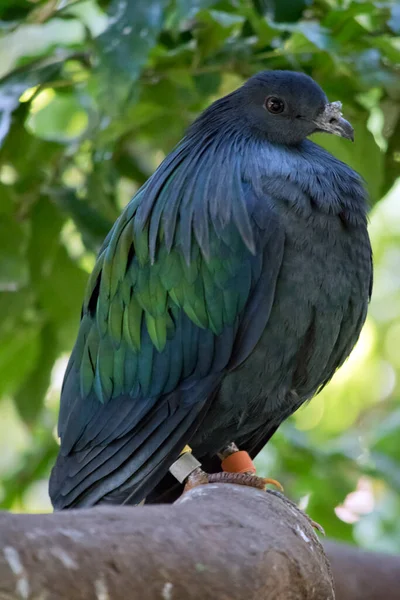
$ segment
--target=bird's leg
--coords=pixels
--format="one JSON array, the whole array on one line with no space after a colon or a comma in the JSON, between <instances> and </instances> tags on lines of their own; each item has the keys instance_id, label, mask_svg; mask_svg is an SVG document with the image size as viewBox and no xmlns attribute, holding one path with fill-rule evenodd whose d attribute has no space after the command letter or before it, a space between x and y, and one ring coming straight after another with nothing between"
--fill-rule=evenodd
<instances>
[{"instance_id":1,"label":"bird's leg","mask_svg":"<svg viewBox=\"0 0 400 600\"><path fill-rule=\"evenodd\" d=\"M282 492L283 488L279 482L273 479L260 477L256 475L256 469L254 464L248 453L244 451L240 451L236 444L232 442L225 447L218 455L221 460L221 466L224 472L209 475L210 480L245 485L261 489L265 489L266 485L271 484L275 485Z\"/></svg>"},{"instance_id":2,"label":"bird's leg","mask_svg":"<svg viewBox=\"0 0 400 600\"><path fill-rule=\"evenodd\" d=\"M274 479L258 477L255 473L256 471L254 464L247 452L239 450L235 444L231 443L218 455L221 460L221 465L224 472L208 474L201 469L201 465L193 456L190 449L187 445L176 462L171 466L170 471L181 483L185 483L184 492L197 486L209 483L231 483L253 487L264 490L267 484L274 484L279 490L283 491L281 484Z\"/></svg>"},{"instance_id":3,"label":"bird's leg","mask_svg":"<svg viewBox=\"0 0 400 600\"><path fill-rule=\"evenodd\" d=\"M238 452L240 450L234 442L232 442L226 446L221 452L217 453L217 456L223 461L229 457L230 456Z\"/></svg>"},{"instance_id":4,"label":"bird's leg","mask_svg":"<svg viewBox=\"0 0 400 600\"><path fill-rule=\"evenodd\" d=\"M249 454L245 451L240 451L236 444L232 442L225 447L218 455L221 460L221 465L223 472L212 475L212 477L218 476L221 481L223 480L230 483L234 483L248 485L262 489L265 489L266 485L271 484L278 488L280 492L283 491L283 487L277 480L269 478L263 478L256 475L256 468Z\"/></svg>"}]
</instances>

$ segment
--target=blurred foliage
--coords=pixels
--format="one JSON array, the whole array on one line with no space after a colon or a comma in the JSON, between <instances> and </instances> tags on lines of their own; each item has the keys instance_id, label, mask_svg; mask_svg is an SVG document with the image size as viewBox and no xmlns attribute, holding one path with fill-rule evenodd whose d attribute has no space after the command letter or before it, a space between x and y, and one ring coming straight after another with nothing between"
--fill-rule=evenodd
<instances>
[{"instance_id":1,"label":"blurred foliage","mask_svg":"<svg viewBox=\"0 0 400 600\"><path fill-rule=\"evenodd\" d=\"M55 429L62 372L76 335L85 283L100 244L124 205L183 134L184 129L210 101L238 86L243 80L259 70L279 68L299 70L314 76L332 100L342 100L345 115L355 126L357 142L353 145L339 138L316 136L316 140L359 171L367 181L373 204L385 197L373 211L371 228L376 262L375 293L368 322L355 352L325 391L284 426L257 460L261 470L281 479L289 496L298 501L326 528L328 535L384 550L400 551L400 201L396 180L400 174L400 9L395 1L331 0L111 0L2 0L0 7L0 367L0 500L2 508L16 510L49 509L46 480L57 449Z\"/></svg>"}]
</instances>

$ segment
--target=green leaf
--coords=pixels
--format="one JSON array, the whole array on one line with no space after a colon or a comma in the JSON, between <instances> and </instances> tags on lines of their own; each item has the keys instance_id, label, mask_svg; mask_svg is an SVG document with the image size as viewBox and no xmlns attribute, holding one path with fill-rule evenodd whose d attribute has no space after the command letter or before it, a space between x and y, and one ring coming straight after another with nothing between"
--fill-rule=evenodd
<instances>
[{"instance_id":1,"label":"green leaf","mask_svg":"<svg viewBox=\"0 0 400 600\"><path fill-rule=\"evenodd\" d=\"M14 112L11 128L4 144L0 149L0 165L7 164L11 165L17 173L17 180L15 188L21 205L30 204L41 194L38 188L42 183L48 170L54 168L61 155L62 147L52 142L45 142L28 133L24 125L29 106L22 103Z\"/></svg>"},{"instance_id":2,"label":"green leaf","mask_svg":"<svg viewBox=\"0 0 400 600\"><path fill-rule=\"evenodd\" d=\"M97 36L104 32L108 24L107 16L99 6L96 0L80 0L82 1L69 3L64 7L65 14L72 15L78 18L90 32L93 37Z\"/></svg>"},{"instance_id":3,"label":"green leaf","mask_svg":"<svg viewBox=\"0 0 400 600\"><path fill-rule=\"evenodd\" d=\"M86 247L94 251L98 251L106 236L110 230L113 224L113 220L109 220L104 217L84 200L80 200L72 190L64 189L56 189L52 191L55 200L63 210L69 214L82 236L83 241Z\"/></svg>"},{"instance_id":4,"label":"green leaf","mask_svg":"<svg viewBox=\"0 0 400 600\"><path fill-rule=\"evenodd\" d=\"M45 325L40 334L38 351L34 368L23 382L14 395L14 400L19 413L24 422L31 426L36 421L42 409L46 393L50 383L52 369L59 353L57 342L57 337L51 325Z\"/></svg>"},{"instance_id":5,"label":"green leaf","mask_svg":"<svg viewBox=\"0 0 400 600\"><path fill-rule=\"evenodd\" d=\"M9 20L22 19L26 16L27 12L33 7L29 1L30 0L2 0L1 5L1 18L5 21Z\"/></svg>"},{"instance_id":6,"label":"green leaf","mask_svg":"<svg viewBox=\"0 0 400 600\"><path fill-rule=\"evenodd\" d=\"M119 111L124 107L143 68L162 28L168 4L168 0L148 0L144 2L130 2L126 0L113 0L109 12L109 27L95 41L95 47L97 54L97 65L96 72L99 83L98 98L101 107L110 115L117 116Z\"/></svg>"},{"instance_id":7,"label":"green leaf","mask_svg":"<svg viewBox=\"0 0 400 600\"><path fill-rule=\"evenodd\" d=\"M14 215L10 216L0 215L0 291L16 291L27 284L29 276L27 258L26 260L27 236L27 228L24 223L20 223Z\"/></svg>"},{"instance_id":8,"label":"green leaf","mask_svg":"<svg viewBox=\"0 0 400 600\"><path fill-rule=\"evenodd\" d=\"M335 43L330 35L328 30L322 27L318 22L312 21L305 22L301 22L293 26L287 27L293 33L284 46L286 51L293 53L299 53L312 52L316 49L324 51L331 51L335 49Z\"/></svg>"},{"instance_id":9,"label":"green leaf","mask_svg":"<svg viewBox=\"0 0 400 600\"><path fill-rule=\"evenodd\" d=\"M400 177L400 111L398 114L397 121L391 132L387 149L384 159L384 182L382 191L382 195L387 193L392 187L398 177Z\"/></svg>"},{"instance_id":10,"label":"green leaf","mask_svg":"<svg viewBox=\"0 0 400 600\"><path fill-rule=\"evenodd\" d=\"M42 67L33 67L28 71L24 71L21 73L14 74L6 78L0 85L0 148L11 127L11 121L12 113L18 108L21 95L27 90L47 81L56 74L60 68L59 64L56 63Z\"/></svg>"},{"instance_id":11,"label":"green leaf","mask_svg":"<svg viewBox=\"0 0 400 600\"><path fill-rule=\"evenodd\" d=\"M218 0L175 0L175 15L178 20L187 19L193 19L199 11L203 9L207 9L214 5L218 3Z\"/></svg>"},{"instance_id":12,"label":"green leaf","mask_svg":"<svg viewBox=\"0 0 400 600\"><path fill-rule=\"evenodd\" d=\"M6 395L12 395L18 388L23 380L27 377L34 367L39 353L39 328L38 323L34 324L25 323L21 320L12 331L1 336L0 351L0 371L1 375L0 384L0 398Z\"/></svg>"},{"instance_id":13,"label":"green leaf","mask_svg":"<svg viewBox=\"0 0 400 600\"><path fill-rule=\"evenodd\" d=\"M50 429L40 430L43 428L37 428L31 438L29 446L20 452L18 467L6 476L2 478L2 488L1 508L4 510L11 510L15 505L16 501L21 501L22 496L27 489L31 486L33 482L39 481L48 476L50 469L53 465L59 448Z\"/></svg>"},{"instance_id":14,"label":"green leaf","mask_svg":"<svg viewBox=\"0 0 400 600\"><path fill-rule=\"evenodd\" d=\"M400 6L398 3L394 3L391 7L391 14L390 18L387 22L392 31L398 35L400 35Z\"/></svg>"},{"instance_id":15,"label":"green leaf","mask_svg":"<svg viewBox=\"0 0 400 600\"><path fill-rule=\"evenodd\" d=\"M86 129L88 124L88 117L77 96L72 93L56 93L50 89L41 94L37 99L41 105L40 110L35 110L35 102L33 105L33 109L26 123L29 131L39 138L46 140L62 143L69 143L82 136Z\"/></svg>"},{"instance_id":16,"label":"green leaf","mask_svg":"<svg viewBox=\"0 0 400 600\"><path fill-rule=\"evenodd\" d=\"M252 0L257 11L261 14L267 14L274 22L291 22L298 21L307 5L311 4L311 0Z\"/></svg>"},{"instance_id":17,"label":"green leaf","mask_svg":"<svg viewBox=\"0 0 400 600\"><path fill-rule=\"evenodd\" d=\"M36 282L36 288L41 308L53 324L57 335L60 351L69 351L75 339L79 323L80 311L87 279L87 274L74 263L63 246L59 245L54 255L51 272Z\"/></svg>"},{"instance_id":18,"label":"green leaf","mask_svg":"<svg viewBox=\"0 0 400 600\"><path fill-rule=\"evenodd\" d=\"M109 155L106 150L105 152L98 151L93 154L92 162L93 164L91 173L87 176L87 200L100 215L113 223L119 215L119 211L117 203L117 194L116 190L117 182L117 173L112 161L108 160Z\"/></svg>"},{"instance_id":19,"label":"green leaf","mask_svg":"<svg viewBox=\"0 0 400 600\"><path fill-rule=\"evenodd\" d=\"M198 48L202 57L208 56L223 46L225 40L229 39L233 36L238 34L244 23L244 17L220 11L212 10L210 11L203 11L198 14L197 18L198 26L195 31L195 35L198 42Z\"/></svg>"},{"instance_id":20,"label":"green leaf","mask_svg":"<svg viewBox=\"0 0 400 600\"><path fill-rule=\"evenodd\" d=\"M196 87L202 95L207 95L215 94L221 85L222 77L219 73L206 73L197 75L194 80Z\"/></svg>"},{"instance_id":21,"label":"green leaf","mask_svg":"<svg viewBox=\"0 0 400 600\"><path fill-rule=\"evenodd\" d=\"M27 254L29 262L31 285L33 289L40 285L44 278L48 277L52 273L59 248L59 238L61 229L65 221L62 216L48 198L41 196L31 211L31 232Z\"/></svg>"},{"instance_id":22,"label":"green leaf","mask_svg":"<svg viewBox=\"0 0 400 600\"><path fill-rule=\"evenodd\" d=\"M11 72L22 60L28 57L36 57L44 55L51 49L55 47L72 46L82 43L85 37L85 31L83 25L78 20L72 19L53 19L45 23L39 24L24 24L3 35L0 39L0 77L4 77L6 74Z\"/></svg>"},{"instance_id":23,"label":"green leaf","mask_svg":"<svg viewBox=\"0 0 400 600\"><path fill-rule=\"evenodd\" d=\"M380 49L385 57L395 65L400 64L400 37L396 38L386 35L382 36L374 36L374 46Z\"/></svg>"},{"instance_id":24,"label":"green leaf","mask_svg":"<svg viewBox=\"0 0 400 600\"><path fill-rule=\"evenodd\" d=\"M358 53L354 66L359 78L358 84L360 88L368 89L379 86L385 89L392 95L397 96L400 92L400 81L396 72L386 68L382 60L382 54L377 48L368 48Z\"/></svg>"}]
</instances>

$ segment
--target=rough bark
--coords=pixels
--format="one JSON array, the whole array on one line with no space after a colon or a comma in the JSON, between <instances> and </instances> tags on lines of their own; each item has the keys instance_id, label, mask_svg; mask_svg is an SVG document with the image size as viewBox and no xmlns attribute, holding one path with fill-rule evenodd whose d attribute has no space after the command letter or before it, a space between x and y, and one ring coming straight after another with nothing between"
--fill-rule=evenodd
<instances>
[{"instance_id":1,"label":"rough bark","mask_svg":"<svg viewBox=\"0 0 400 600\"><path fill-rule=\"evenodd\" d=\"M330 600L334 598L330 569L323 550L308 519L289 501L279 494L232 485L214 484L197 488L189 492L174 505L167 505L131 508L97 508L46 515L18 515L0 512L0 600L271 600ZM327 542L325 548L332 565L337 591L336 600L391 600L399 597L400 581L400 558L363 552L354 548Z\"/></svg>"},{"instance_id":2,"label":"rough bark","mask_svg":"<svg viewBox=\"0 0 400 600\"><path fill-rule=\"evenodd\" d=\"M68 511L52 515L30 515L0 514L0 600L28 599L33 600L254 600L258 599L291 600L330 600L334 598L330 569L321 545L307 518L282 496L235 485L212 484L196 488L184 495L176 504L131 508L95 508L87 510Z\"/></svg>"}]
</instances>

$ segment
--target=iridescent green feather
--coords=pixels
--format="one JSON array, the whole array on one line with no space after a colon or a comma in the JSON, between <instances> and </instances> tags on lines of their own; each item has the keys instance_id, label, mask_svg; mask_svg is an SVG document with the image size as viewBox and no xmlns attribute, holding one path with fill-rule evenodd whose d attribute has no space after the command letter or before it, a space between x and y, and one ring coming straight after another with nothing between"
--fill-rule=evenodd
<instances>
[{"instance_id":1,"label":"iridescent green feather","mask_svg":"<svg viewBox=\"0 0 400 600\"><path fill-rule=\"evenodd\" d=\"M126 351L124 367L124 393L131 393L137 385L138 352L133 352L131 348L126 343Z\"/></svg>"},{"instance_id":2,"label":"iridescent green feather","mask_svg":"<svg viewBox=\"0 0 400 600\"><path fill-rule=\"evenodd\" d=\"M138 276L137 283L134 290L135 298L142 308L144 310L150 311L151 309L150 284L149 286L150 273L150 269L148 265L146 268L140 268L138 271Z\"/></svg>"},{"instance_id":3,"label":"iridescent green feather","mask_svg":"<svg viewBox=\"0 0 400 600\"><path fill-rule=\"evenodd\" d=\"M119 294L116 294L111 301L110 304L108 319L108 328L113 344L115 348L119 348L121 343L123 328L124 306L122 299Z\"/></svg>"},{"instance_id":4,"label":"iridescent green feather","mask_svg":"<svg viewBox=\"0 0 400 600\"><path fill-rule=\"evenodd\" d=\"M160 253L160 259L162 262L162 267L159 274L161 283L166 290L169 291L179 285L183 277L183 272L181 260L178 251L174 249L168 255L164 249Z\"/></svg>"},{"instance_id":5,"label":"iridescent green feather","mask_svg":"<svg viewBox=\"0 0 400 600\"><path fill-rule=\"evenodd\" d=\"M149 246L148 237L149 227L150 226L146 225L143 230L138 236L134 237L133 234L133 226L132 228L133 244L134 242L135 253L140 267L144 267L146 263L149 259Z\"/></svg>"},{"instance_id":6,"label":"iridescent green feather","mask_svg":"<svg viewBox=\"0 0 400 600\"><path fill-rule=\"evenodd\" d=\"M143 311L135 296L132 295L129 304L125 307L123 321L123 336L131 349L135 351L140 350L141 344L141 327Z\"/></svg>"},{"instance_id":7,"label":"iridescent green feather","mask_svg":"<svg viewBox=\"0 0 400 600\"><path fill-rule=\"evenodd\" d=\"M160 278L158 274L159 270L157 266L150 266L149 269L149 286L150 304L147 308L148 312L150 312L153 317L159 317L165 315L167 300L167 293L166 289L162 285Z\"/></svg>"},{"instance_id":8,"label":"iridescent green feather","mask_svg":"<svg viewBox=\"0 0 400 600\"><path fill-rule=\"evenodd\" d=\"M107 336L100 340L100 341L97 353L96 370L94 380L94 386L99 400L104 403L111 398L113 390L114 362L114 354L115 350L112 345L108 336Z\"/></svg>"},{"instance_id":9,"label":"iridescent green feather","mask_svg":"<svg viewBox=\"0 0 400 600\"><path fill-rule=\"evenodd\" d=\"M177 306L182 307L184 303L184 287L180 285L181 286L176 286L169 291L169 294L172 299Z\"/></svg>"},{"instance_id":10,"label":"iridescent green feather","mask_svg":"<svg viewBox=\"0 0 400 600\"><path fill-rule=\"evenodd\" d=\"M146 326L150 337L154 345L160 353L164 348L166 343L167 333L167 322L166 315L154 317L147 312L145 312Z\"/></svg>"},{"instance_id":11,"label":"iridescent green feather","mask_svg":"<svg viewBox=\"0 0 400 600\"><path fill-rule=\"evenodd\" d=\"M224 307L224 319L227 325L232 325L238 313L239 295L238 290L232 289L227 290L222 292Z\"/></svg>"},{"instance_id":12,"label":"iridescent green feather","mask_svg":"<svg viewBox=\"0 0 400 600\"><path fill-rule=\"evenodd\" d=\"M191 320L199 327L204 328L208 327L209 323L206 306L203 283L199 276L198 276L194 283L184 287L184 298L183 309Z\"/></svg>"},{"instance_id":13,"label":"iridescent green feather","mask_svg":"<svg viewBox=\"0 0 400 600\"><path fill-rule=\"evenodd\" d=\"M216 286L210 272L204 263L202 266L202 274L206 304L206 308L208 317L209 327L216 335L220 334L224 326L223 313L224 306L222 293L218 286Z\"/></svg>"},{"instance_id":14,"label":"iridescent green feather","mask_svg":"<svg viewBox=\"0 0 400 600\"><path fill-rule=\"evenodd\" d=\"M90 331L93 326L93 321L90 315L84 313L81 321L79 333L74 349L74 359L77 365L81 363L88 337Z\"/></svg>"},{"instance_id":15,"label":"iridescent green feather","mask_svg":"<svg viewBox=\"0 0 400 600\"><path fill-rule=\"evenodd\" d=\"M116 248L112 261L112 270L110 288L110 297L113 298L117 290L125 278L129 254L131 246L133 246L131 224L129 223L124 223Z\"/></svg>"},{"instance_id":16,"label":"iridescent green feather","mask_svg":"<svg viewBox=\"0 0 400 600\"><path fill-rule=\"evenodd\" d=\"M194 283L198 279L199 275L199 267L200 259L195 260L194 261L192 257L192 262L188 265L182 254L181 254L181 265L186 282L190 285Z\"/></svg>"},{"instance_id":17,"label":"iridescent green feather","mask_svg":"<svg viewBox=\"0 0 400 600\"><path fill-rule=\"evenodd\" d=\"M141 351L138 356L138 379L140 386L142 394L144 397L148 394L150 387L152 374L153 364L153 359L154 347L150 340L146 340L141 347Z\"/></svg>"},{"instance_id":18,"label":"iridescent green feather","mask_svg":"<svg viewBox=\"0 0 400 600\"><path fill-rule=\"evenodd\" d=\"M83 311L84 315L88 310L90 300L98 282L98 279L102 272L105 252L102 252L97 259L95 266L88 280L86 287L83 307Z\"/></svg>"},{"instance_id":19,"label":"iridescent green feather","mask_svg":"<svg viewBox=\"0 0 400 600\"><path fill-rule=\"evenodd\" d=\"M113 395L117 396L121 394L125 391L125 365L128 361L129 364L129 356L127 356L127 348L125 343L123 342L118 349L116 349L114 353L113 376Z\"/></svg>"},{"instance_id":20,"label":"iridescent green feather","mask_svg":"<svg viewBox=\"0 0 400 600\"><path fill-rule=\"evenodd\" d=\"M80 386L81 392L84 397L90 393L93 383L95 374L96 360L99 344L99 337L97 327L93 324L87 336L86 341L80 363Z\"/></svg>"}]
</instances>

